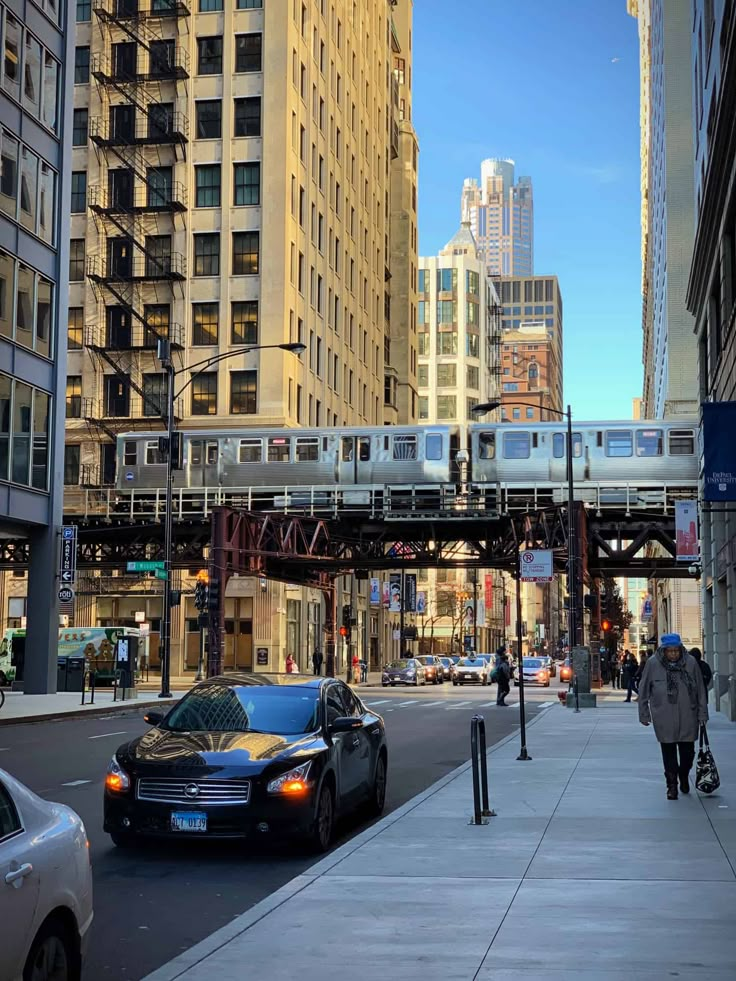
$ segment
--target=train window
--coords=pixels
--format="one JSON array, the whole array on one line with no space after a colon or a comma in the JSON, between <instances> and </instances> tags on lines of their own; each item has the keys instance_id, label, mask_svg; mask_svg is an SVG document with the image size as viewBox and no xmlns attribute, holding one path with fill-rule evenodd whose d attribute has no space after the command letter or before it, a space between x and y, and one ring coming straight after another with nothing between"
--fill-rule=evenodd
<instances>
[{"instance_id":1,"label":"train window","mask_svg":"<svg viewBox=\"0 0 736 981\"><path fill-rule=\"evenodd\" d=\"M628 457L632 456L633 450L633 435L631 430L610 430L605 433L606 439L606 443L605 452L607 457Z\"/></svg>"},{"instance_id":2,"label":"train window","mask_svg":"<svg viewBox=\"0 0 736 981\"><path fill-rule=\"evenodd\" d=\"M417 439L415 435L402 435L400 436L395 436L393 440L393 460L417 460Z\"/></svg>"},{"instance_id":3,"label":"train window","mask_svg":"<svg viewBox=\"0 0 736 981\"><path fill-rule=\"evenodd\" d=\"M123 451L123 460L124 466L135 466L137 462L137 445L135 441L125 441Z\"/></svg>"},{"instance_id":4,"label":"train window","mask_svg":"<svg viewBox=\"0 0 736 981\"><path fill-rule=\"evenodd\" d=\"M206 458L207 465L216 465L218 461L218 443L215 441L207 441Z\"/></svg>"},{"instance_id":5,"label":"train window","mask_svg":"<svg viewBox=\"0 0 736 981\"><path fill-rule=\"evenodd\" d=\"M239 452L238 459L239 463L260 463L262 455L262 444L260 439L241 439L239 445Z\"/></svg>"},{"instance_id":6,"label":"train window","mask_svg":"<svg viewBox=\"0 0 736 981\"><path fill-rule=\"evenodd\" d=\"M165 462L164 456L161 451L158 440L152 440L145 443L145 461L146 465L150 465L161 464Z\"/></svg>"},{"instance_id":7,"label":"train window","mask_svg":"<svg viewBox=\"0 0 736 981\"><path fill-rule=\"evenodd\" d=\"M426 444L425 448L426 458L429 461L437 461L442 459L443 447L442 435L438 433L429 433L426 437Z\"/></svg>"},{"instance_id":8,"label":"train window","mask_svg":"<svg viewBox=\"0 0 736 981\"><path fill-rule=\"evenodd\" d=\"M638 430L636 433L636 455L639 457L647 457L662 456L664 443L663 430L659 429L653 429L649 430Z\"/></svg>"},{"instance_id":9,"label":"train window","mask_svg":"<svg viewBox=\"0 0 736 981\"><path fill-rule=\"evenodd\" d=\"M695 451L695 440L693 430L673 430L668 431L669 455L693 455Z\"/></svg>"},{"instance_id":10,"label":"train window","mask_svg":"<svg viewBox=\"0 0 736 981\"><path fill-rule=\"evenodd\" d=\"M495 458L495 432L481 432L479 435L479 458L489 460Z\"/></svg>"},{"instance_id":11,"label":"train window","mask_svg":"<svg viewBox=\"0 0 736 981\"><path fill-rule=\"evenodd\" d=\"M507 432L503 434L503 455L505 459L528 459L530 456L531 441L529 432Z\"/></svg>"},{"instance_id":12,"label":"train window","mask_svg":"<svg viewBox=\"0 0 736 981\"><path fill-rule=\"evenodd\" d=\"M603 435L601 431L598 431L596 435L597 435L596 443L597 447L602 447L603 445Z\"/></svg>"},{"instance_id":13,"label":"train window","mask_svg":"<svg viewBox=\"0 0 736 981\"><path fill-rule=\"evenodd\" d=\"M295 456L296 462L311 462L319 460L319 438L315 437L302 437L295 440Z\"/></svg>"},{"instance_id":14,"label":"train window","mask_svg":"<svg viewBox=\"0 0 736 981\"><path fill-rule=\"evenodd\" d=\"M539 438L537 433L533 433L532 436L532 444L533 448L537 448L538 446L538 440Z\"/></svg>"},{"instance_id":15,"label":"train window","mask_svg":"<svg viewBox=\"0 0 736 981\"><path fill-rule=\"evenodd\" d=\"M202 444L200 440L195 441L191 441L190 446L190 460L189 458L190 465L197 466L202 464Z\"/></svg>"},{"instance_id":16,"label":"train window","mask_svg":"<svg viewBox=\"0 0 736 981\"><path fill-rule=\"evenodd\" d=\"M290 458L290 448L291 442L290 438L280 437L273 437L268 439L268 462L289 462Z\"/></svg>"},{"instance_id":17,"label":"train window","mask_svg":"<svg viewBox=\"0 0 736 981\"><path fill-rule=\"evenodd\" d=\"M370 437L360 437L358 441L358 458L360 462L369 462L371 458L371 441Z\"/></svg>"},{"instance_id":18,"label":"train window","mask_svg":"<svg viewBox=\"0 0 736 981\"><path fill-rule=\"evenodd\" d=\"M354 443L352 437L343 437L341 441L341 458L342 462L353 462Z\"/></svg>"},{"instance_id":19,"label":"train window","mask_svg":"<svg viewBox=\"0 0 736 981\"><path fill-rule=\"evenodd\" d=\"M553 433L553 458L560 459L566 458L567 433ZM582 437L581 433L572 433L573 447L573 459L582 457Z\"/></svg>"}]
</instances>

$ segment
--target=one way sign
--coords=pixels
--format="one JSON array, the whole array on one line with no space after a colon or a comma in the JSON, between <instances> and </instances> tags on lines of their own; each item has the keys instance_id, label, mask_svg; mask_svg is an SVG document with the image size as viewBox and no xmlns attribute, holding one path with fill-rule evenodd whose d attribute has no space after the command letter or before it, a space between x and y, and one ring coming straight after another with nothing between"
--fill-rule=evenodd
<instances>
[{"instance_id":1,"label":"one way sign","mask_svg":"<svg viewBox=\"0 0 736 981\"><path fill-rule=\"evenodd\" d=\"M77 536L77 526L63 526L62 531L60 577L62 583L69 585L74 584L76 580Z\"/></svg>"}]
</instances>

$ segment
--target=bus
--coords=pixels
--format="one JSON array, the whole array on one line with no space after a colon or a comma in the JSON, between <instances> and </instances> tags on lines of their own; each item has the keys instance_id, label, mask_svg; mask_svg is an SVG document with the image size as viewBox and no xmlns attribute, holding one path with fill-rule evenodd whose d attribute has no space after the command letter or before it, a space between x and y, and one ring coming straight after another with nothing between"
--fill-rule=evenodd
<instances>
[{"instance_id":1,"label":"bus","mask_svg":"<svg viewBox=\"0 0 736 981\"><path fill-rule=\"evenodd\" d=\"M141 667L148 661L148 635L135 628L124 626L103 627L59 627L57 657L84 657L87 668L97 672L99 682L103 682L108 675L112 679L115 659L115 648L117 640L125 636L138 638L138 662ZM9 628L4 633L0 642L0 686L11 685L15 680L22 681L25 652L26 628Z\"/></svg>"}]
</instances>

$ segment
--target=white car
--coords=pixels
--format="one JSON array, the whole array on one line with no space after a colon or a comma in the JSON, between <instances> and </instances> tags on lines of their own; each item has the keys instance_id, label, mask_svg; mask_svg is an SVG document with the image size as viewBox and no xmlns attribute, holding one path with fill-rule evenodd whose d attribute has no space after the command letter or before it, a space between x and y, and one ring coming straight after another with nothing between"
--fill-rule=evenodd
<instances>
[{"instance_id":1,"label":"white car","mask_svg":"<svg viewBox=\"0 0 736 981\"><path fill-rule=\"evenodd\" d=\"M0 919L2 938L0 942L0 978L9 981L79 981L93 913L92 876L88 838L81 818L69 807L43 800L6 772L0 769Z\"/></svg>"},{"instance_id":2,"label":"white car","mask_svg":"<svg viewBox=\"0 0 736 981\"><path fill-rule=\"evenodd\" d=\"M487 661L482 657L476 657L469 656L460 658L455 666L452 681L453 685L463 685L467 683L478 683L482 685L487 685L489 681L491 670Z\"/></svg>"}]
</instances>

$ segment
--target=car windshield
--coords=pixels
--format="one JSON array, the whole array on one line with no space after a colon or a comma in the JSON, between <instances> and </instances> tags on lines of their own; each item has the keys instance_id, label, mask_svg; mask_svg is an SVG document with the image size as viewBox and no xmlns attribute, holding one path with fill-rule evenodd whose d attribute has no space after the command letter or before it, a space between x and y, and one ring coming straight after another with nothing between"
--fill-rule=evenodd
<instances>
[{"instance_id":1,"label":"car windshield","mask_svg":"<svg viewBox=\"0 0 736 981\"><path fill-rule=\"evenodd\" d=\"M175 706L161 727L172 731L261 732L282 735L293 735L315 731L319 725L319 689L296 686L264 685L232 686L216 683L197 686Z\"/></svg>"},{"instance_id":2,"label":"car windshield","mask_svg":"<svg viewBox=\"0 0 736 981\"><path fill-rule=\"evenodd\" d=\"M523 665L524 663L524 667L533 668L540 668L544 665L542 659L538 658L524 658Z\"/></svg>"},{"instance_id":3,"label":"car windshield","mask_svg":"<svg viewBox=\"0 0 736 981\"><path fill-rule=\"evenodd\" d=\"M453 663L451 658L447 657L442 657L444 658L440 658L441 663L446 666L450 665Z\"/></svg>"},{"instance_id":4,"label":"car windshield","mask_svg":"<svg viewBox=\"0 0 736 981\"><path fill-rule=\"evenodd\" d=\"M478 667L482 666L486 663L481 659L461 658L458 665L463 666Z\"/></svg>"},{"instance_id":5,"label":"car windshield","mask_svg":"<svg viewBox=\"0 0 736 981\"><path fill-rule=\"evenodd\" d=\"M430 656L420 656L416 659L420 662L425 665L434 665L434 658Z\"/></svg>"},{"instance_id":6,"label":"car windshield","mask_svg":"<svg viewBox=\"0 0 736 981\"><path fill-rule=\"evenodd\" d=\"M412 662L405 659L394 661L389 664L389 669L394 670L404 670L407 668L412 666Z\"/></svg>"}]
</instances>

